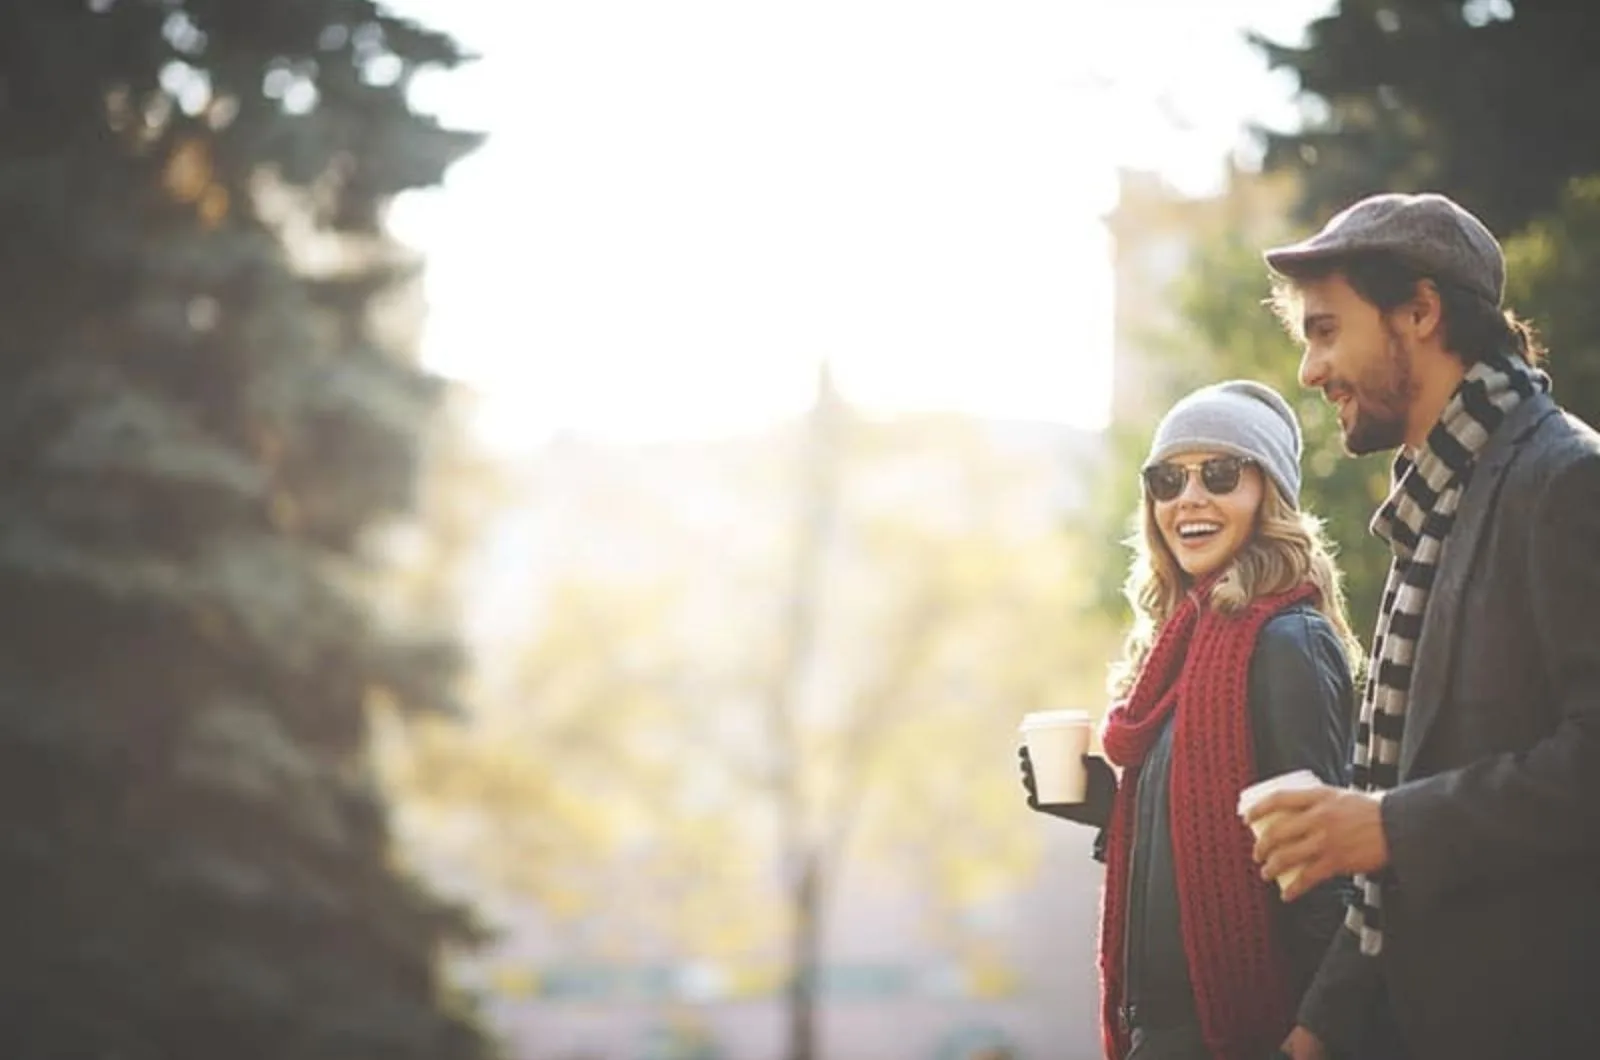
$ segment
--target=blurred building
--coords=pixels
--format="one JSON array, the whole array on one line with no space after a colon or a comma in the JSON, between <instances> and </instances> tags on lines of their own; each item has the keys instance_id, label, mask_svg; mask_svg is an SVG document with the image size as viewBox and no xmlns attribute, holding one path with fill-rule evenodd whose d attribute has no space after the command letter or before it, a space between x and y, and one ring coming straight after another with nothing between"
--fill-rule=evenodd
<instances>
[{"instance_id":1,"label":"blurred building","mask_svg":"<svg viewBox=\"0 0 1600 1060\"><path fill-rule=\"evenodd\" d=\"M1113 269L1113 376L1111 420L1115 423L1149 425L1161 413L1172 390L1173 343L1182 343L1182 329L1174 287L1192 266L1195 247L1208 236L1227 229L1264 248L1281 237L1295 197L1292 174L1265 176L1229 167L1223 194L1204 198L1184 197L1155 174L1124 169L1119 172L1117 204L1105 219L1111 236Z\"/></svg>"}]
</instances>

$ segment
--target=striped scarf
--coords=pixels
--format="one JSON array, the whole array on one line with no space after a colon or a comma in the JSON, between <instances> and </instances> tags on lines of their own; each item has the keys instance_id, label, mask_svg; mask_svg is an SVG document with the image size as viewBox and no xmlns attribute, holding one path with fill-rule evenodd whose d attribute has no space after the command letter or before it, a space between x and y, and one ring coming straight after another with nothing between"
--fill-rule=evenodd
<instances>
[{"instance_id":1,"label":"striped scarf","mask_svg":"<svg viewBox=\"0 0 1600 1060\"><path fill-rule=\"evenodd\" d=\"M1502 356L1472 364L1421 448L1408 457L1403 451L1394 461L1392 491L1372 520L1372 531L1390 544L1393 553L1376 624L1368 677L1357 728L1352 786L1358 790L1383 791L1399 784L1398 766L1415 650L1437 568L1459 504L1477 458L1495 429L1520 402L1550 387L1547 375ZM1357 894L1347 913L1345 925L1359 937L1361 952L1373 956L1382 951L1382 873L1356 875Z\"/></svg>"}]
</instances>

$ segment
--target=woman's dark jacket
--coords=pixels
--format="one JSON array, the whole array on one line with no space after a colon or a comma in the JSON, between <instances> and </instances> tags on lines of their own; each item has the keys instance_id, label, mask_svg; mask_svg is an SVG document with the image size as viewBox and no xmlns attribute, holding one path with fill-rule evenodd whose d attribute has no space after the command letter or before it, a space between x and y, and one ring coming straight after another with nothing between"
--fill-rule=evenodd
<instances>
[{"instance_id":1,"label":"woman's dark jacket","mask_svg":"<svg viewBox=\"0 0 1600 1060\"><path fill-rule=\"evenodd\" d=\"M1310 769L1326 782L1342 786L1348 783L1354 695L1347 659L1331 623L1311 606L1298 604L1271 618L1261 629L1250 660L1247 693L1258 780L1301 768ZM1158 1029L1198 1023L1182 939L1168 812L1173 724L1170 718L1140 768L1129 873L1125 1019L1133 1026ZM1274 909L1291 962L1293 995L1297 999L1309 983L1343 917L1348 882L1338 878L1289 905L1275 899Z\"/></svg>"}]
</instances>

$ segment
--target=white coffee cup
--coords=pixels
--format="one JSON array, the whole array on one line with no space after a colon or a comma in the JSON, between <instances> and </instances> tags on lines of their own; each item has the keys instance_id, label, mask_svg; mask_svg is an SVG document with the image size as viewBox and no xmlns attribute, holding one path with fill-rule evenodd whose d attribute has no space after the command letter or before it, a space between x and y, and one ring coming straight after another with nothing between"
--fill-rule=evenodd
<instances>
[{"instance_id":1,"label":"white coffee cup","mask_svg":"<svg viewBox=\"0 0 1600 1060\"><path fill-rule=\"evenodd\" d=\"M1025 715L1019 727L1027 748L1033 769L1037 801L1042 805L1075 804L1084 802L1087 794L1087 776L1082 757L1088 751L1092 721L1088 711L1064 709L1032 712Z\"/></svg>"},{"instance_id":2,"label":"white coffee cup","mask_svg":"<svg viewBox=\"0 0 1600 1060\"><path fill-rule=\"evenodd\" d=\"M1272 777L1247 787L1241 792L1238 799L1238 812L1242 820L1253 806L1269 795L1282 791L1304 790L1319 787L1323 783L1311 770L1302 769ZM1296 867L1279 875L1276 880L1281 894L1299 877L1300 868ZM1253 822L1249 826L1258 840L1270 821L1280 817L1282 813L1274 813Z\"/></svg>"}]
</instances>

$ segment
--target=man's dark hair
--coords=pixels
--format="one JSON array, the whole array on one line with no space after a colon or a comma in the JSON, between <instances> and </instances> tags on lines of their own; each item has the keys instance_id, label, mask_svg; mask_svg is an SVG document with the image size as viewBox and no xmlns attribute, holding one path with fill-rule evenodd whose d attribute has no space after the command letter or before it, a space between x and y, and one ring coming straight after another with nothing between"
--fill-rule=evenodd
<instances>
[{"instance_id":1,"label":"man's dark hair","mask_svg":"<svg viewBox=\"0 0 1600 1060\"><path fill-rule=\"evenodd\" d=\"M1305 339L1301 332L1299 285L1341 273L1357 294L1386 314L1414 298L1418 284L1426 279L1439 293L1446 347L1469 365L1499 353L1517 357L1530 364L1538 364L1546 352L1532 325L1459 285L1426 274L1390 252L1370 252L1297 265L1292 276L1274 277L1271 305L1284 326L1299 339Z\"/></svg>"}]
</instances>

